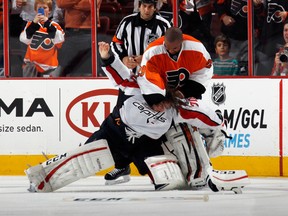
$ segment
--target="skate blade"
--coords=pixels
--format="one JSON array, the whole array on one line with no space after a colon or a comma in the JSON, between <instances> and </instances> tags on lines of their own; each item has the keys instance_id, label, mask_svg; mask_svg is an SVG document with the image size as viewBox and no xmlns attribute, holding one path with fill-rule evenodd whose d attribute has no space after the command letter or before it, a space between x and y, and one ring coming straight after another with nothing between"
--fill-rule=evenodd
<instances>
[{"instance_id":1,"label":"skate blade","mask_svg":"<svg viewBox=\"0 0 288 216\"><path fill-rule=\"evenodd\" d=\"M128 175L124 176L122 176L115 180L106 180L105 185L113 185L125 183L130 181L130 176Z\"/></svg>"}]
</instances>

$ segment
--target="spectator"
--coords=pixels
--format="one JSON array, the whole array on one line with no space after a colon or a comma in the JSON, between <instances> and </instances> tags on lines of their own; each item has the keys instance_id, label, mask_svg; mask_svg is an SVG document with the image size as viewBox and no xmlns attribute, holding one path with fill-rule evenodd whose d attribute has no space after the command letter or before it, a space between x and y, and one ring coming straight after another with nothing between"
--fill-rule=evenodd
<instances>
[{"instance_id":1,"label":"spectator","mask_svg":"<svg viewBox=\"0 0 288 216\"><path fill-rule=\"evenodd\" d=\"M10 42L10 76L17 77L23 77L23 71L21 65L27 49L27 45L19 41L19 36L29 21L33 21L36 14L34 8L35 0L11 0L11 13L9 18L10 32L9 30ZM55 0L52 0L52 11L54 10L55 4ZM53 13L49 13L49 19L53 18L52 17Z\"/></svg>"},{"instance_id":2,"label":"spectator","mask_svg":"<svg viewBox=\"0 0 288 216\"><path fill-rule=\"evenodd\" d=\"M56 0L57 6L64 10L65 36L65 42L59 54L59 62L62 70L61 75L64 76L92 76L92 63L91 40L91 0Z\"/></svg>"},{"instance_id":3,"label":"spectator","mask_svg":"<svg viewBox=\"0 0 288 216\"><path fill-rule=\"evenodd\" d=\"M215 51L218 56L219 57L215 59L213 63L214 67L214 75L239 75L238 61L237 60L230 57L229 54L231 45L230 41L228 37L222 34L216 37L215 40L214 47L215 45Z\"/></svg>"},{"instance_id":4,"label":"spectator","mask_svg":"<svg viewBox=\"0 0 288 216\"><path fill-rule=\"evenodd\" d=\"M49 20L48 17L51 13L52 9L52 0L35 0L34 7L36 14L33 21L29 21L26 26L24 30L20 35L20 41L28 45L26 54L24 58L23 75L25 77L38 76L36 77L51 76L55 77L59 76L58 57L58 49L61 48L62 44L64 40L64 33L60 25L54 22Z\"/></svg>"},{"instance_id":5,"label":"spectator","mask_svg":"<svg viewBox=\"0 0 288 216\"><path fill-rule=\"evenodd\" d=\"M216 0L214 3L214 7L221 21L221 32L229 37L231 43L230 56L237 59L239 61L247 63L248 59L248 39L247 8L247 0ZM259 0L253 0L255 10L254 17L256 21L256 15L261 14L261 5L259 5ZM255 22L254 29L257 33L258 27L257 22ZM255 44L259 43L257 38L255 38Z\"/></svg>"},{"instance_id":6,"label":"spectator","mask_svg":"<svg viewBox=\"0 0 288 216\"><path fill-rule=\"evenodd\" d=\"M287 19L288 8L288 4L287 0L270 0L268 1L261 1L259 4L262 10L261 16L258 16L259 20L258 21L260 28L260 43L257 49L260 53L259 58L261 64L259 66L256 71L256 75L271 75L271 69L273 66L275 57L275 53L277 53L279 49L284 43L282 34L283 30L283 24Z\"/></svg>"},{"instance_id":7,"label":"spectator","mask_svg":"<svg viewBox=\"0 0 288 216\"><path fill-rule=\"evenodd\" d=\"M156 0L141 0L139 6L139 12L128 16L124 17L120 23L112 40L111 46L113 53L121 59L124 65L131 69L135 73L137 73L142 59L142 55L149 43L164 35L166 30L171 26L168 21L160 16L156 14ZM115 169L105 175L105 179L109 181L109 184L115 183L117 178L125 176L129 176L130 172L129 164L131 163L131 158L127 158L119 157L118 160L114 158L115 160ZM119 89L118 102L124 97L123 92ZM130 179L125 177L125 179Z\"/></svg>"},{"instance_id":8,"label":"spectator","mask_svg":"<svg viewBox=\"0 0 288 216\"><path fill-rule=\"evenodd\" d=\"M283 28L283 36L285 43L283 47L276 53L274 61L274 66L272 70L272 76L288 76L288 21L286 21Z\"/></svg>"},{"instance_id":9,"label":"spectator","mask_svg":"<svg viewBox=\"0 0 288 216\"><path fill-rule=\"evenodd\" d=\"M182 28L181 28L184 34L188 34L192 36L201 41L209 52L212 53L214 52L213 45L214 39L211 34L210 31L211 24L212 18L212 9L213 9L211 0L187 0L183 1L186 2L183 6L183 8L180 7L180 14L182 18L183 25Z\"/></svg>"}]
</instances>

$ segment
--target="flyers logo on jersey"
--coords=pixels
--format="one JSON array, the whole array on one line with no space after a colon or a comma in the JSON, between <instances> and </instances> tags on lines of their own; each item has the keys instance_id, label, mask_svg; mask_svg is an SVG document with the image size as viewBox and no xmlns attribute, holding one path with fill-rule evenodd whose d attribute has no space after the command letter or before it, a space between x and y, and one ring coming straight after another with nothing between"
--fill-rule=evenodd
<instances>
[{"instance_id":1,"label":"flyers logo on jersey","mask_svg":"<svg viewBox=\"0 0 288 216\"><path fill-rule=\"evenodd\" d=\"M268 3L268 10L267 21L268 23L272 22L279 23L283 22L282 17L278 14L281 12L282 12L286 11L282 5L278 5L277 3Z\"/></svg>"},{"instance_id":2,"label":"flyers logo on jersey","mask_svg":"<svg viewBox=\"0 0 288 216\"><path fill-rule=\"evenodd\" d=\"M184 84L189 77L189 72L184 68L180 68L179 70L175 71L170 71L166 72L167 76L167 82L169 87L173 88L177 88L179 86L185 85Z\"/></svg>"},{"instance_id":3,"label":"flyers logo on jersey","mask_svg":"<svg viewBox=\"0 0 288 216\"><path fill-rule=\"evenodd\" d=\"M42 33L44 32L35 31L37 32L33 35L31 44L30 45L31 49L37 50L40 46L44 49L47 50L51 50L49 49L53 48L54 44L50 38L49 38L47 33Z\"/></svg>"},{"instance_id":4,"label":"flyers logo on jersey","mask_svg":"<svg viewBox=\"0 0 288 216\"><path fill-rule=\"evenodd\" d=\"M247 4L247 0L233 0L231 1L231 5L230 7L231 11L234 16L240 16L244 18L247 18L247 13L248 9Z\"/></svg>"}]
</instances>

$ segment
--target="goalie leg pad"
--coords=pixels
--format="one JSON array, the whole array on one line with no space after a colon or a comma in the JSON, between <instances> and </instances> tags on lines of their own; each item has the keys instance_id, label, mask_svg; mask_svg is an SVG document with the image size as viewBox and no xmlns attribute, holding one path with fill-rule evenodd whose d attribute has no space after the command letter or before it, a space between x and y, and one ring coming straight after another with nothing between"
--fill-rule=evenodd
<instances>
[{"instance_id":1,"label":"goalie leg pad","mask_svg":"<svg viewBox=\"0 0 288 216\"><path fill-rule=\"evenodd\" d=\"M188 143L187 142L187 138L184 134L180 126L181 125L175 125L177 126L170 128L166 134L165 134L167 139L173 148L174 150L174 154L177 158L182 172L186 180L188 181L192 178L194 178L195 173L197 169L197 164L196 157L194 151L192 147L193 146Z\"/></svg>"},{"instance_id":2,"label":"goalie leg pad","mask_svg":"<svg viewBox=\"0 0 288 216\"><path fill-rule=\"evenodd\" d=\"M49 192L54 191L80 179L85 177L91 176L100 171L108 168L114 165L114 161L109 148L106 140L98 140L84 145L74 150L57 156L46 161L39 165L31 167L25 171L26 175L27 175L30 182L30 187L28 190L31 192Z\"/></svg>"},{"instance_id":3,"label":"goalie leg pad","mask_svg":"<svg viewBox=\"0 0 288 216\"><path fill-rule=\"evenodd\" d=\"M178 160L182 172L188 184L190 185L191 189L196 189L194 190L200 189L206 186L206 178L208 174L206 170L207 170L207 166L210 166L209 162L209 158L205 157L207 155L206 151L204 157L199 149L199 145L202 145L204 150L203 142L201 138L199 133L195 132L192 127L186 124L180 124L175 127L170 129L166 134L167 139L174 148L174 153ZM198 134L198 138L200 139L196 139Z\"/></svg>"},{"instance_id":4,"label":"goalie leg pad","mask_svg":"<svg viewBox=\"0 0 288 216\"><path fill-rule=\"evenodd\" d=\"M178 166L176 157L175 156L169 155L161 155L159 156L155 156L145 159L145 163L146 163L153 177L156 191L157 190L172 190L184 188L186 185L186 183L179 166Z\"/></svg>"}]
</instances>

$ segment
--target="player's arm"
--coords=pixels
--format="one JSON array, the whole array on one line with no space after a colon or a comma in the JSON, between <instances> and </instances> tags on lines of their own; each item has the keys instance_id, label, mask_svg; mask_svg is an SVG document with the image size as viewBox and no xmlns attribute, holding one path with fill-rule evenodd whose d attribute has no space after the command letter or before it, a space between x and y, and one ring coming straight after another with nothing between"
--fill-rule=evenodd
<instances>
[{"instance_id":1,"label":"player's arm","mask_svg":"<svg viewBox=\"0 0 288 216\"><path fill-rule=\"evenodd\" d=\"M145 100L148 104L150 106L156 105L159 104L165 100L166 93L166 89L165 78L161 76L160 72L161 68L159 68L161 63L158 57L154 56L153 49L148 47L148 48L144 53L142 57L141 67L137 79L137 81L141 90L141 92Z\"/></svg>"},{"instance_id":2,"label":"player's arm","mask_svg":"<svg viewBox=\"0 0 288 216\"><path fill-rule=\"evenodd\" d=\"M119 58L110 53L110 47L108 43L104 42L100 42L98 43L100 58L101 56L101 65L103 70L107 76L112 82L114 86L124 90L129 87L132 88L139 88L137 83L136 83L134 79L131 79L131 74L129 69L121 62Z\"/></svg>"},{"instance_id":3,"label":"player's arm","mask_svg":"<svg viewBox=\"0 0 288 216\"><path fill-rule=\"evenodd\" d=\"M120 23L112 39L111 46L112 51L115 55L119 57L119 58L123 63L124 65L130 69L133 69L139 65L139 61L142 59L136 58L136 56L129 56L127 50L124 45L125 37L129 37L127 34L126 30L127 24L128 21L124 18Z\"/></svg>"},{"instance_id":4,"label":"player's arm","mask_svg":"<svg viewBox=\"0 0 288 216\"><path fill-rule=\"evenodd\" d=\"M147 64L147 65L142 66L140 70L139 75L137 78L137 82L141 90L141 92L145 100L148 104L148 105L152 107L159 104L165 100L166 92L166 87L164 82L162 78L159 73L157 73L155 68L151 65Z\"/></svg>"},{"instance_id":5,"label":"player's arm","mask_svg":"<svg viewBox=\"0 0 288 216\"><path fill-rule=\"evenodd\" d=\"M202 85L202 88L200 85L196 87L201 89L198 90L203 92L203 88L205 88L203 93L204 93L213 75L213 63L210 55L202 43L198 42L200 43L195 43L191 58L194 59L194 63L189 69L190 72L189 81L195 81L194 86L197 83Z\"/></svg>"}]
</instances>

